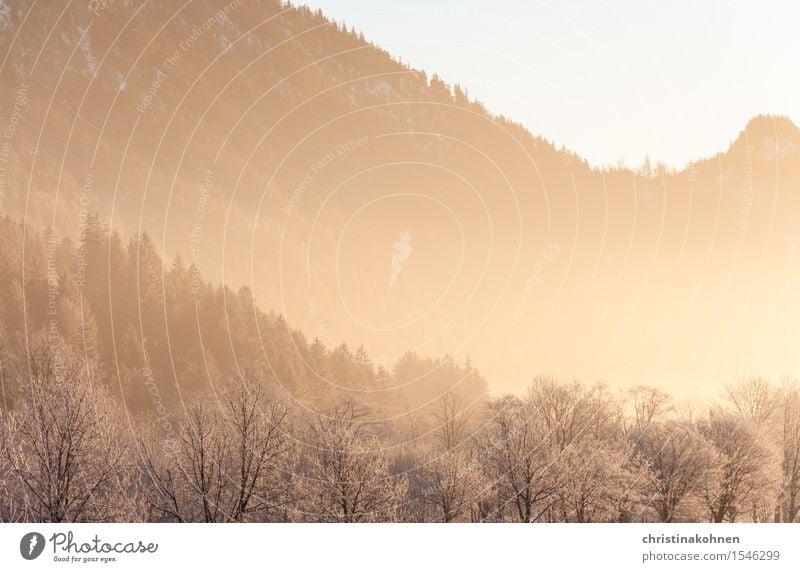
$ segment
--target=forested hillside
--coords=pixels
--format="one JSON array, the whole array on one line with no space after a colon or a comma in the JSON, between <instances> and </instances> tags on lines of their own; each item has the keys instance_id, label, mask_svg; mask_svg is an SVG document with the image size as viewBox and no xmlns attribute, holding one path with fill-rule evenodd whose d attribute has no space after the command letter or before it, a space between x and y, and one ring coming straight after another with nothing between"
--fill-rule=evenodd
<instances>
[{"instance_id":1,"label":"forested hillside","mask_svg":"<svg viewBox=\"0 0 800 572\"><path fill-rule=\"evenodd\" d=\"M343 342L334 347L325 347L319 339L309 340L277 313L260 311L246 286L237 291L205 281L194 265L186 265L180 255L167 269L146 233L125 241L95 216L88 217L79 245L45 232L32 232L7 217L0 222L0 333L5 354L25 347L25 336L41 331L62 337L68 345L92 362L96 375L112 393L121 396L131 411L151 408L151 390L173 408L185 397L206 393L225 375L248 372L278 383L289 396L311 406L331 405L354 394L387 416L425 405L439 393L453 389L471 403L485 398L486 383L469 364L457 364L449 357L430 359L408 353L396 363L374 365L362 347L352 348ZM6 372L6 399L13 403L19 390L13 376Z\"/></svg>"},{"instance_id":2,"label":"forested hillside","mask_svg":"<svg viewBox=\"0 0 800 572\"><path fill-rule=\"evenodd\" d=\"M247 288L236 292L207 282L178 258L167 270L145 234L125 243L96 217L89 218L77 246L46 233L33 232L7 218L0 220L0 371L3 401L0 416L0 521L85 521L485 521L559 522L632 521L796 521L800 504L800 385L788 379L779 387L757 377L730 385L718 403L687 407L659 390L643 386L624 391L537 376L521 396L488 397L483 378L468 364L407 354L393 366L374 366L363 349L329 348L291 328L281 316L257 309Z\"/></svg>"}]
</instances>

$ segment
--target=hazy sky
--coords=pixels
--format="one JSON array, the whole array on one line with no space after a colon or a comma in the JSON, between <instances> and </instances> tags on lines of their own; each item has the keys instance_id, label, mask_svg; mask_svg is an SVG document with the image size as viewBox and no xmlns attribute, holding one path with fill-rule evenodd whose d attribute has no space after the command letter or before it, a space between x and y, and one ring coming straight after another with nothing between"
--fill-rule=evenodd
<instances>
[{"instance_id":1,"label":"hazy sky","mask_svg":"<svg viewBox=\"0 0 800 572\"><path fill-rule=\"evenodd\" d=\"M618 0L612 3L595 0L545 1L521 0L312 0L304 3L363 31L366 37L415 67L438 73L449 83L460 83L491 110L521 122L534 132L574 150L596 164L625 163L639 165L644 156L676 166L726 148L753 115L764 113L786 114L797 124L800 119L800 28L800 4L794 2Z\"/></svg>"}]
</instances>

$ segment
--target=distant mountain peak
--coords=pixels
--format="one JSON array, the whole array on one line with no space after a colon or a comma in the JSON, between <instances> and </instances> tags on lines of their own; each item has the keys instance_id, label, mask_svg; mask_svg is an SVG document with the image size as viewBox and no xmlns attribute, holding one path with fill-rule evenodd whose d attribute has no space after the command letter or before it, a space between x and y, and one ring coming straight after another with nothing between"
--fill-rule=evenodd
<instances>
[{"instance_id":1,"label":"distant mountain peak","mask_svg":"<svg viewBox=\"0 0 800 572\"><path fill-rule=\"evenodd\" d=\"M800 138L800 129L787 117L782 115L760 114L747 121L748 122L741 134L741 137L758 140L774 136L777 133L785 137Z\"/></svg>"},{"instance_id":2,"label":"distant mountain peak","mask_svg":"<svg viewBox=\"0 0 800 572\"><path fill-rule=\"evenodd\" d=\"M721 152L720 155L737 155L744 152L747 147L755 147L763 150L778 145L781 149L778 154L784 156L788 153L794 154L800 145L800 130L787 116L772 114L760 114L751 118L730 145L727 151ZM768 151L766 155L771 155Z\"/></svg>"}]
</instances>

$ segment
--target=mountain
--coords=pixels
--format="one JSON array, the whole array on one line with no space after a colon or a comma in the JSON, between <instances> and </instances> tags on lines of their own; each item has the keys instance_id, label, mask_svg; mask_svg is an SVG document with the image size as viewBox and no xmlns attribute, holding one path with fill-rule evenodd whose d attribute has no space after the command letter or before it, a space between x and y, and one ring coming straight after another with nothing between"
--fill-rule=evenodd
<instances>
[{"instance_id":1,"label":"mountain","mask_svg":"<svg viewBox=\"0 0 800 572\"><path fill-rule=\"evenodd\" d=\"M506 118L491 114L462 89L407 67L357 33L308 9L272 1L197 1L186 4L109 1L53 9L40 3L4 0L0 72L3 144L0 148L0 208L9 215L77 240L85 234L90 214L97 213L127 238L146 230L158 252L173 261L178 254L211 281L249 287L256 301L327 346L363 344L375 363L390 368L405 352L473 358L495 391L518 389L540 371L625 384L651 383L685 395L718 391L719 384L752 372L775 376L800 370L800 359L790 344L798 330L796 250L800 236L800 132L784 117L760 116L752 120L727 150L676 173L659 166L598 169Z\"/></svg>"}]
</instances>

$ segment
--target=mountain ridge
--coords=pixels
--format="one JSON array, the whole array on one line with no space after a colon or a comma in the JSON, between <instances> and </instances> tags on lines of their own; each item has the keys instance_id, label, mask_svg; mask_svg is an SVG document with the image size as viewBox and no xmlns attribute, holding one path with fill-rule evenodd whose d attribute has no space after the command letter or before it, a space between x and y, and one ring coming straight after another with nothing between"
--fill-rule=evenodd
<instances>
[{"instance_id":1,"label":"mountain ridge","mask_svg":"<svg viewBox=\"0 0 800 572\"><path fill-rule=\"evenodd\" d=\"M768 295L786 263L800 202L793 190L799 177L797 127L784 117L754 116L726 149L677 171L647 163L639 169L593 167L583 158L486 109L463 89L404 65L359 35L307 9L272 1L244 3L209 0L184 7L114 2L95 15L70 6L57 19L46 8L31 6L28 22L16 30L26 12L22 2L11 2L13 34L0 38L9 63L0 72L5 130L17 104L17 124L4 154L0 207L38 227L53 227L63 236L79 237L89 213L97 213L128 237L146 230L167 259L181 253L213 282L249 286L262 307L276 309L305 332L365 346L380 362L393 363L409 348L424 354L471 356L500 388L518 387L539 370L666 385L691 363L692 342L673 332L701 330L694 308L716 289L758 323L772 305ZM740 366L720 368L709 362L690 374L692 382L735 376ZM392 272L393 244L407 234L412 250L397 273ZM725 327L737 333L740 356L754 351L734 320ZM751 308L747 291L753 287L759 300ZM612 316L636 316L617 324ZM621 352L614 339L632 345Z\"/></svg>"}]
</instances>

